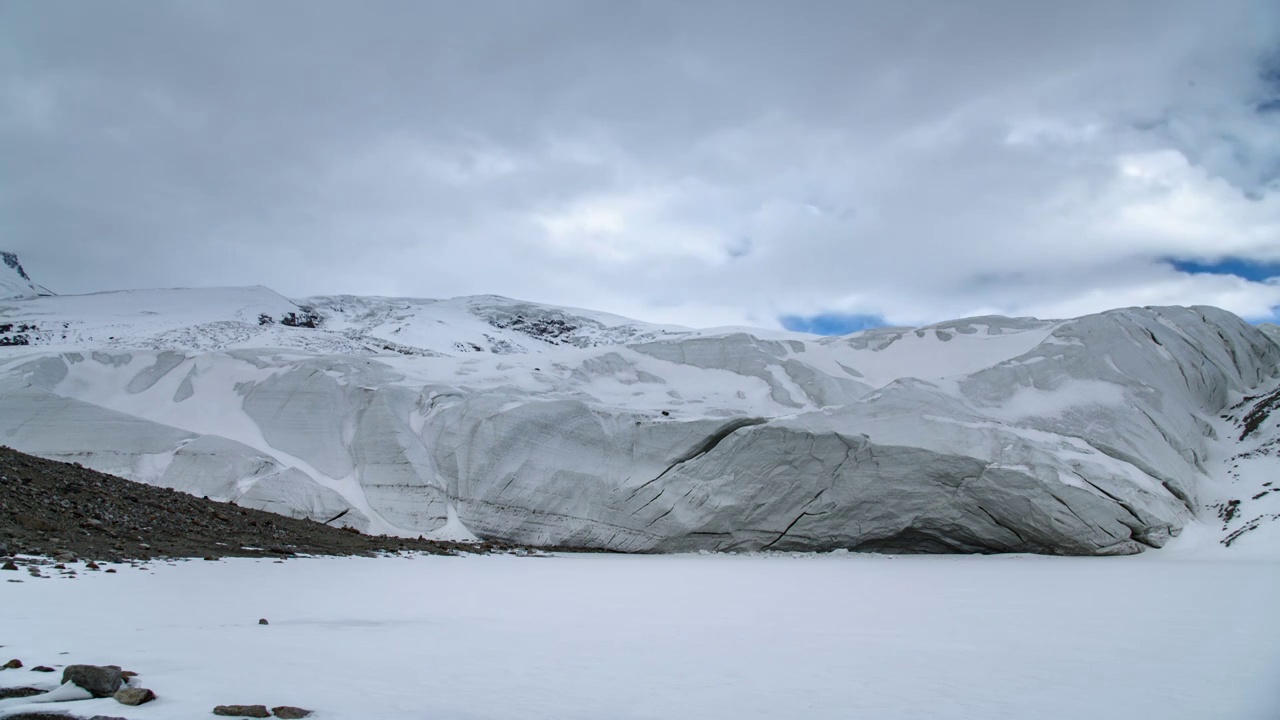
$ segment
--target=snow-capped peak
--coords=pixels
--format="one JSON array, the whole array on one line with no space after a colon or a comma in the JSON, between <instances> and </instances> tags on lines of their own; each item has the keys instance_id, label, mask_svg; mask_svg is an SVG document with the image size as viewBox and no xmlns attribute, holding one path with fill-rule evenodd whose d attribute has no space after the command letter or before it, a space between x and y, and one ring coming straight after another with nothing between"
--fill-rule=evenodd
<instances>
[{"instance_id":1,"label":"snow-capped peak","mask_svg":"<svg viewBox=\"0 0 1280 720\"><path fill-rule=\"evenodd\" d=\"M23 298L55 295L51 291L34 283L26 272L15 253L0 250L0 299Z\"/></svg>"}]
</instances>

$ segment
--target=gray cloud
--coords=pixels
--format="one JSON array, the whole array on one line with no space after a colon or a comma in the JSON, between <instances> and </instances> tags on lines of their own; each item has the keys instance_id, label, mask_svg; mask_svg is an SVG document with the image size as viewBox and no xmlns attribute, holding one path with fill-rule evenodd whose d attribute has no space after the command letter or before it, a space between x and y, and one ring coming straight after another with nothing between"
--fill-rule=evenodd
<instances>
[{"instance_id":1,"label":"gray cloud","mask_svg":"<svg viewBox=\"0 0 1280 720\"><path fill-rule=\"evenodd\" d=\"M896 322L920 322L974 312L1058 315L1136 303L1212 303L1258 317L1280 302L1280 285L1174 272L1162 257L1280 259L1280 116L1258 110L1276 96L1273 62L1280 44L1280 8L1272 2L897 3L817 2L511 2L341 2L11 3L0 6L0 229L38 280L63 293L160 285L268 285L290 295L349 292L438 296L496 293L675 322L776 324L779 315L839 311L881 314Z\"/></svg>"}]
</instances>

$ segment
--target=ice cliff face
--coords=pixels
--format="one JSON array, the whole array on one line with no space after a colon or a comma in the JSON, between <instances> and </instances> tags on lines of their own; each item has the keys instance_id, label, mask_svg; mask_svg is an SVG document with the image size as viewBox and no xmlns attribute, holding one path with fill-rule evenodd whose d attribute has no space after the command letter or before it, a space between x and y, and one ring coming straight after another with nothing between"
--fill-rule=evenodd
<instances>
[{"instance_id":1,"label":"ice cliff face","mask_svg":"<svg viewBox=\"0 0 1280 720\"><path fill-rule=\"evenodd\" d=\"M858 549L918 552L1130 553L1165 543L1222 494L1217 466L1228 409L1277 385L1280 345L1234 316L1212 308L1131 308L1065 321L980 317L916 329L883 329L833 339L765 331L702 331L652 326L606 315L487 297L440 301L337 297L289 301L263 288L150 291L0 302L3 322L39 325L30 345L0 349L0 444L193 493L300 516L329 519L370 531L452 536L469 534L524 543L637 551ZM280 323L289 314L316 319L313 327ZM1258 433L1278 433L1269 419Z\"/></svg>"}]
</instances>

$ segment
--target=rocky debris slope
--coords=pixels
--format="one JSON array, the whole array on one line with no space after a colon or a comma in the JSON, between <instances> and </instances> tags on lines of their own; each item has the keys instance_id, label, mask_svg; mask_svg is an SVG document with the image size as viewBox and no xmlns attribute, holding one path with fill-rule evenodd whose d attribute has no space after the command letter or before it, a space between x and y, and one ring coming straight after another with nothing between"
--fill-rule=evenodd
<instances>
[{"instance_id":1,"label":"rocky debris slope","mask_svg":"<svg viewBox=\"0 0 1280 720\"><path fill-rule=\"evenodd\" d=\"M1262 392L1246 396L1226 411L1221 418L1230 442L1222 464L1226 482L1212 488L1206 503L1215 520L1221 523L1221 544L1228 547L1246 545L1259 536L1280 537L1280 482L1280 387L1274 387Z\"/></svg>"},{"instance_id":2,"label":"rocky debris slope","mask_svg":"<svg viewBox=\"0 0 1280 720\"><path fill-rule=\"evenodd\" d=\"M114 561L163 557L277 557L297 554L352 555L405 550L435 554L489 551L498 546L425 541L405 538L371 536L266 512L210 501L175 491L124 480L75 465L41 459L0 446L0 556L40 555L71 560L78 558Z\"/></svg>"}]
</instances>

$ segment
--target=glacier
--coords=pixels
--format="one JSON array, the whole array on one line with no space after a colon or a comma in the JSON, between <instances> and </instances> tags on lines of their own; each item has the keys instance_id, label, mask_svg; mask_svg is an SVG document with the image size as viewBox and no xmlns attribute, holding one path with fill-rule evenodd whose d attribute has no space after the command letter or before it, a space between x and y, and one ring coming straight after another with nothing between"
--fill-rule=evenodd
<instances>
[{"instance_id":1,"label":"glacier","mask_svg":"<svg viewBox=\"0 0 1280 720\"><path fill-rule=\"evenodd\" d=\"M1129 554L1163 545L1203 514L1207 500L1221 496L1220 449L1235 441L1223 419L1228 409L1280 385L1280 349L1274 333L1210 307L1128 308L1069 320L975 317L918 328L884 328L833 338L750 328L688 329L489 296L436 300L334 296L289 300L264 287L146 290L55 297L22 290L0 301L0 328L26 342L0 347L0 444L222 501L355 527L365 532L500 540L531 545L650 552L850 549L889 552L1024 552L1079 555Z\"/></svg>"}]
</instances>

